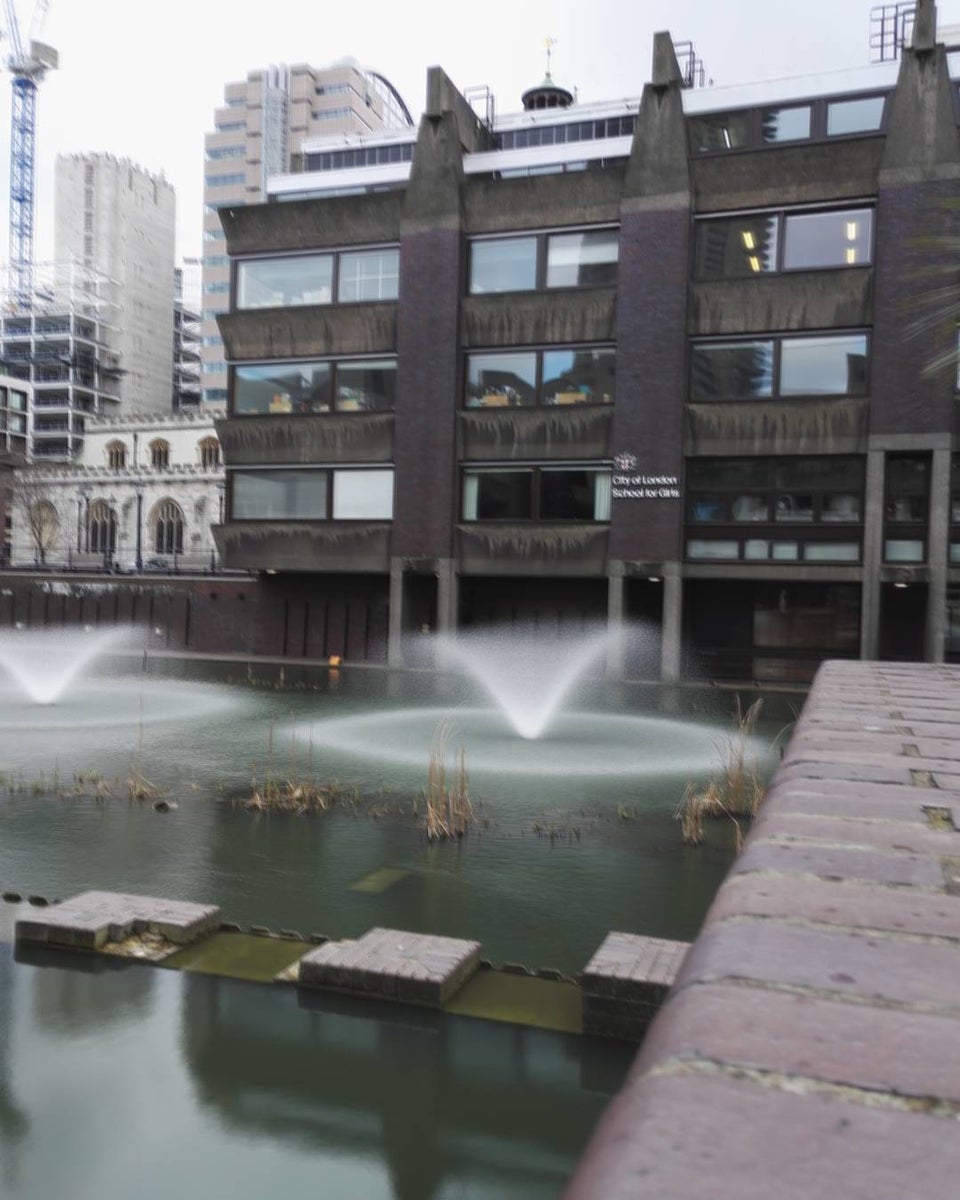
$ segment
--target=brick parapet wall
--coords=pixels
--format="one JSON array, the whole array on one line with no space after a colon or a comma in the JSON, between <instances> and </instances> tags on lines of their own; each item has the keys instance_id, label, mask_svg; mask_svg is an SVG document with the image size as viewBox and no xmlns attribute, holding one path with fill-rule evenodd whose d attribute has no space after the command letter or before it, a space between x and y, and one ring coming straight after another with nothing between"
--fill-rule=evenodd
<instances>
[{"instance_id":1,"label":"brick parapet wall","mask_svg":"<svg viewBox=\"0 0 960 1200\"><path fill-rule=\"evenodd\" d=\"M796 1200L817 1196L926 1199L953 1193L960 1160L960 672L948 666L830 662L822 667L745 848L723 886L623 1089L605 1115L566 1194L567 1200L654 1196L664 1200L710 1196Z\"/></svg>"}]
</instances>

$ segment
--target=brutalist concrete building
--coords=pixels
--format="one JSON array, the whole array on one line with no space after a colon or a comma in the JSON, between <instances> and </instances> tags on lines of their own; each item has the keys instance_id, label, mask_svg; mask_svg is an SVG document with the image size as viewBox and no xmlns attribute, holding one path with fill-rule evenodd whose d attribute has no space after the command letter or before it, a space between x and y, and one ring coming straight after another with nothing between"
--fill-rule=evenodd
<instances>
[{"instance_id":1,"label":"brutalist concrete building","mask_svg":"<svg viewBox=\"0 0 960 1200\"><path fill-rule=\"evenodd\" d=\"M654 38L652 78L639 100L580 106L549 78L524 96L524 113L498 119L475 111L439 68L429 71L427 108L418 127L347 144L305 143L302 172L271 180L271 202L221 211L232 267L232 311L219 320L230 366L228 417L218 426L228 472L227 516L216 534L226 565L261 572L259 651L404 663L413 632L525 620L551 632L599 621L641 623L648 634L638 643L624 637L608 662L611 675L805 681L824 657L948 658L960 649L960 459L955 455L956 317L939 302L960 169L954 55L936 40L934 5L919 4L911 43L896 60L831 75L721 88L688 89L668 34Z\"/></svg>"}]
</instances>

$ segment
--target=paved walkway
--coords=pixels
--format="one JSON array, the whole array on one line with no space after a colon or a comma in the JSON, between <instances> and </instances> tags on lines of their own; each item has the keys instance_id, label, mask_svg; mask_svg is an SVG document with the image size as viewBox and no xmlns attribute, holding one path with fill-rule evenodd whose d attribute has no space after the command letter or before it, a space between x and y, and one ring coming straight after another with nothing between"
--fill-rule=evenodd
<instances>
[{"instance_id":1,"label":"paved walkway","mask_svg":"<svg viewBox=\"0 0 960 1200\"><path fill-rule=\"evenodd\" d=\"M644 1044L624 1090L610 1107L582 1160L565 1200L729 1200L938 1200L958 1194L960 1175L960 666L830 663L823 665L755 826Z\"/></svg>"}]
</instances>

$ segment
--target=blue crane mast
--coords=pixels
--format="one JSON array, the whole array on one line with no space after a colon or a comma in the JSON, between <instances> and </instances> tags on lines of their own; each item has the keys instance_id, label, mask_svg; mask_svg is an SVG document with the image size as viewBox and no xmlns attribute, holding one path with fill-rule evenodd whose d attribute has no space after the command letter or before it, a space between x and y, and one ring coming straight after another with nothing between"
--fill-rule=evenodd
<instances>
[{"instance_id":1,"label":"blue crane mast","mask_svg":"<svg viewBox=\"0 0 960 1200\"><path fill-rule=\"evenodd\" d=\"M11 292L21 307L30 305L33 286L34 199L36 170L36 119L38 86L48 70L58 67L58 54L53 48L37 40L48 8L48 0L37 0L26 49L22 40L14 0L3 0L6 34L10 44L6 65L12 76L12 88L9 215L9 259Z\"/></svg>"}]
</instances>

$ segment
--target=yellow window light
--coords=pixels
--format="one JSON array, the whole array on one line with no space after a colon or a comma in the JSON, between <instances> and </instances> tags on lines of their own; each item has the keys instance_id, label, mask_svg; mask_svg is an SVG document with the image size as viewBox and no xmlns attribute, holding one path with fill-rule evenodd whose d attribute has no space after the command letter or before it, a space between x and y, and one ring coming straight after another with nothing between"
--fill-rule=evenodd
<instances>
[{"instance_id":1,"label":"yellow window light","mask_svg":"<svg viewBox=\"0 0 960 1200\"><path fill-rule=\"evenodd\" d=\"M754 234L748 229L742 231L742 240L745 248L750 251L754 249L756 245Z\"/></svg>"},{"instance_id":2,"label":"yellow window light","mask_svg":"<svg viewBox=\"0 0 960 1200\"><path fill-rule=\"evenodd\" d=\"M848 241L853 241L857 239L859 230L859 226L858 222L854 220L846 221L845 227L846 237Z\"/></svg>"},{"instance_id":3,"label":"yellow window light","mask_svg":"<svg viewBox=\"0 0 960 1200\"><path fill-rule=\"evenodd\" d=\"M846 248L846 263L849 265L855 264L857 260L857 252L856 247L851 246Z\"/></svg>"},{"instance_id":4,"label":"yellow window light","mask_svg":"<svg viewBox=\"0 0 960 1200\"><path fill-rule=\"evenodd\" d=\"M761 264L759 258L755 255L751 255L748 259L749 264L752 271L757 272L761 272Z\"/></svg>"}]
</instances>

